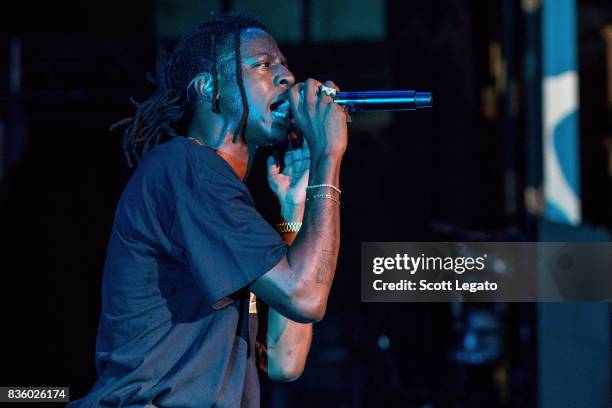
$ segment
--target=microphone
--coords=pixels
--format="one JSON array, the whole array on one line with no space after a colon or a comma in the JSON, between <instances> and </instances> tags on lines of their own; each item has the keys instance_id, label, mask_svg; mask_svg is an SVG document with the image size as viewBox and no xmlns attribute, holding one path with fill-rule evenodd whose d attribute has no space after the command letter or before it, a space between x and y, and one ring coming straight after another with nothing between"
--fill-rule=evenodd
<instances>
[{"instance_id":1,"label":"microphone","mask_svg":"<svg viewBox=\"0 0 612 408\"><path fill-rule=\"evenodd\" d=\"M423 109L432 107L433 99L431 92L419 92L412 90L365 91L347 92L336 92L335 89L320 85L320 91L333 98L335 103L342 105L346 112L351 113L355 112L376 111L402 111ZM288 100L275 102L270 108L280 116L290 115L290 109Z\"/></svg>"},{"instance_id":2,"label":"microphone","mask_svg":"<svg viewBox=\"0 0 612 408\"><path fill-rule=\"evenodd\" d=\"M395 111L418 110L432 107L433 100L431 92L417 92L413 90L391 90L387 91L370 91L348 92L337 92L333 101L343 106L349 113L365 111Z\"/></svg>"}]
</instances>

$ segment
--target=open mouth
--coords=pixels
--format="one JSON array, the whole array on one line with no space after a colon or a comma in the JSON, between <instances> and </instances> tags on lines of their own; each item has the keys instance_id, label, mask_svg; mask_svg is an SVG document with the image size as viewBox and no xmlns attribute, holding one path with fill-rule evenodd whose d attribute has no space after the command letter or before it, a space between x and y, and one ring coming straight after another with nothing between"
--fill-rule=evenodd
<instances>
[{"instance_id":1,"label":"open mouth","mask_svg":"<svg viewBox=\"0 0 612 408\"><path fill-rule=\"evenodd\" d=\"M271 112L273 117L285 120L289 119L291 116L290 106L288 100L281 100L273 103L270 107Z\"/></svg>"}]
</instances>

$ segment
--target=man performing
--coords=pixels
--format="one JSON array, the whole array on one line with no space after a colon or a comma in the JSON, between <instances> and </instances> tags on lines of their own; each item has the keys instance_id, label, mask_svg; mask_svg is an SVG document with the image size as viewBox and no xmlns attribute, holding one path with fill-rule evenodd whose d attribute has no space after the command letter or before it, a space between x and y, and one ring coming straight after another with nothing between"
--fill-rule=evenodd
<instances>
[{"instance_id":1,"label":"man performing","mask_svg":"<svg viewBox=\"0 0 612 408\"><path fill-rule=\"evenodd\" d=\"M339 246L340 166L347 142L346 115L328 94L336 85L309 79L297 85L274 39L259 22L243 16L222 16L202 25L184 37L169 56L152 98L137 104L134 117L121 122L125 127L124 147L129 161L139 162L118 203L108 249L102 285L102 306L96 346L97 381L88 395L68 405L72 407L251 407L260 405L256 361L272 380L288 381L297 378L303 370L312 337L312 323L323 318L335 270ZM256 210L244 181L258 146L283 144L298 130L304 136L305 146L287 153L283 170L273 158L268 161L268 181L279 199L284 223L273 229ZM261 302L256 315L250 292ZM256 345L257 322L259 318L259 340Z\"/></svg>"}]
</instances>

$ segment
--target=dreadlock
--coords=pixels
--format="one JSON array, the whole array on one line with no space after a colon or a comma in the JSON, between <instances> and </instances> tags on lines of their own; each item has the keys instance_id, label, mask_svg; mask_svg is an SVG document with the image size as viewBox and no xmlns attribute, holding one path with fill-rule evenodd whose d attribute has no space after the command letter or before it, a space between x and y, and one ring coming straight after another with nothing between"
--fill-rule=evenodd
<instances>
[{"instance_id":1,"label":"dreadlock","mask_svg":"<svg viewBox=\"0 0 612 408\"><path fill-rule=\"evenodd\" d=\"M267 31L266 27L256 19L237 14L228 14L219 16L198 26L192 31L185 35L169 56L155 84L156 88L152 96L142 102L130 99L136 110L133 117L126 118L112 125L110 130L124 127L122 147L129 167L140 161L146 153L166 138L173 138L186 134L190 122L198 99L194 89L189 85L194 77L201 72L210 72L213 80L212 112L219 113L218 50L233 32L235 61L235 76L241 95L243 110L241 118L234 134L233 142L237 142L238 134L244 140L249 110L242 75L240 31L247 28L257 28Z\"/></svg>"}]
</instances>

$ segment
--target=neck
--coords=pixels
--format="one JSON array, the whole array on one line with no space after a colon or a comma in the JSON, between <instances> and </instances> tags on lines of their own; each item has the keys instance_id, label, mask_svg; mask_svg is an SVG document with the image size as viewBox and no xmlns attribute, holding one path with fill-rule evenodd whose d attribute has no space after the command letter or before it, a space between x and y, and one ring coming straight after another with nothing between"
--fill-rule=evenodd
<instances>
[{"instance_id":1,"label":"neck","mask_svg":"<svg viewBox=\"0 0 612 408\"><path fill-rule=\"evenodd\" d=\"M243 161L240 157L236 156L229 152L225 151L221 149L217 149L216 153L226 161L241 180L245 180L248 170L249 166L247 161Z\"/></svg>"},{"instance_id":2,"label":"neck","mask_svg":"<svg viewBox=\"0 0 612 408\"><path fill-rule=\"evenodd\" d=\"M234 129L228 126L210 127L204 131L195 126L191 126L186 136L197 139L207 146L211 148L222 158L228 163L235 173L241 180L245 180L251 165L254 154L254 150L249 146L239 137L235 143L233 142L234 134Z\"/></svg>"}]
</instances>

